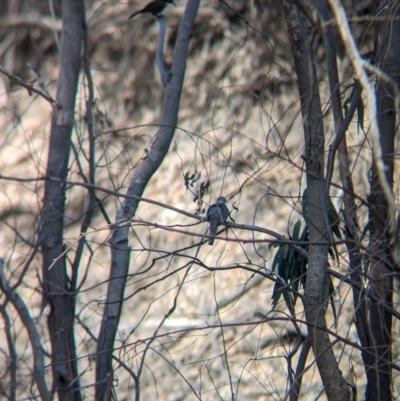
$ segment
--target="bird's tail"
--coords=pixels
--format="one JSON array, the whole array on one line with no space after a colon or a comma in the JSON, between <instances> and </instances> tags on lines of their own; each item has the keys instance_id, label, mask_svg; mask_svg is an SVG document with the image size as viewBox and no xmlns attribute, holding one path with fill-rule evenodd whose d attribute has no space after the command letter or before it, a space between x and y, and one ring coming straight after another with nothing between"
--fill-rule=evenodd
<instances>
[{"instance_id":1,"label":"bird's tail","mask_svg":"<svg viewBox=\"0 0 400 401\"><path fill-rule=\"evenodd\" d=\"M215 238L217 230L218 220L213 218L211 219L210 220L210 235L208 243L211 247L213 245Z\"/></svg>"}]
</instances>

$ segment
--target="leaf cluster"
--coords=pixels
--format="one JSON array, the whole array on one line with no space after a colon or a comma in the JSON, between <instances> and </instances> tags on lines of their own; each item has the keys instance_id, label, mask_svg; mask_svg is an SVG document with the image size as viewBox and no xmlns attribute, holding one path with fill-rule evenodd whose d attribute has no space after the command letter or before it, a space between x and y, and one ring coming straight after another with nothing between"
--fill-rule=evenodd
<instances>
[{"instance_id":1,"label":"leaf cluster","mask_svg":"<svg viewBox=\"0 0 400 401\"><path fill-rule=\"evenodd\" d=\"M294 315L294 308L297 298L300 282L304 288L306 277L306 268L308 259L297 251L294 247L280 243L271 243L269 247L279 247L272 264L272 271L277 273L277 278L272 295L273 305L275 309L282 295L291 314ZM308 226L306 225L300 235L301 227L301 222L299 219L294 226L292 234L289 235L289 239L294 242L308 242L309 238ZM300 246L307 250L307 246L299 245Z\"/></svg>"}]
</instances>

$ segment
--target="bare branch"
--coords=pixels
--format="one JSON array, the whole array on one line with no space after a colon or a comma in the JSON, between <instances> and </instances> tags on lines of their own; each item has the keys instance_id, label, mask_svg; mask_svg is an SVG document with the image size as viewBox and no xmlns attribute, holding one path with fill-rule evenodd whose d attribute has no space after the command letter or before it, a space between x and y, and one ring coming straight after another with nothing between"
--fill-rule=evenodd
<instances>
[{"instance_id":1,"label":"bare branch","mask_svg":"<svg viewBox=\"0 0 400 401\"><path fill-rule=\"evenodd\" d=\"M5 263L4 259L0 258L0 285L2 290L6 295L8 299L13 305L17 311L24 326L27 330L31 345L34 358L33 375L39 391L41 399L45 401L51 401L51 397L46 384L44 370L44 357L41 340L40 336L30 315L28 308L16 291L11 288L7 280L5 272Z\"/></svg>"},{"instance_id":2,"label":"bare branch","mask_svg":"<svg viewBox=\"0 0 400 401\"><path fill-rule=\"evenodd\" d=\"M28 82L13 74L8 71L2 66L0 64L0 72L4 74L6 76L11 80L17 83L23 87L27 89L29 96L32 96L32 93L35 93L42 97L50 103L60 109L63 107L58 103L51 97L47 94L41 90L37 89L34 86L34 82L36 81Z\"/></svg>"}]
</instances>

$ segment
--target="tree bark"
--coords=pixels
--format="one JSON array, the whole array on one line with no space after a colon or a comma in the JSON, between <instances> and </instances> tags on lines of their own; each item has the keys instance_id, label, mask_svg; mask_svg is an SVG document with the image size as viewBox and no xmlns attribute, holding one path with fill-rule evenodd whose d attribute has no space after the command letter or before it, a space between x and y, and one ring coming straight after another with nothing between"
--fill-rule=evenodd
<instances>
[{"instance_id":1,"label":"tree bark","mask_svg":"<svg viewBox=\"0 0 400 401\"><path fill-rule=\"evenodd\" d=\"M110 241L111 249L111 262L109 284L106 303L100 331L97 349L96 376L96 401L110 400L112 377L112 355L114 341L121 313L124 292L129 266L129 259L130 249L128 241L129 227L128 220L135 215L139 202L138 200L125 198L120 209L117 211L116 222L112 231L112 237ZM147 154L138 167L131 181L127 194L140 197L143 193L151 178L161 164L169 148L174 135L177 124L180 99L183 83L190 40L200 0L189 0L178 31L173 60L171 80L167 83L165 93L160 127Z\"/></svg>"},{"instance_id":2,"label":"tree bark","mask_svg":"<svg viewBox=\"0 0 400 401\"><path fill-rule=\"evenodd\" d=\"M306 163L308 202L308 220L310 240L308 267L305 291L305 311L313 350L328 400L340 401L349 399L349 390L337 363L328 334L323 330L326 326L325 317L327 302L329 298L327 268L328 245L317 245L312 242L329 242L327 219L327 189L324 177L324 156L325 146L320 99L318 89L318 84L310 40L310 30L303 11L295 4L287 0L283 0L285 15L290 36L298 83L303 119L303 123L306 153L304 156Z\"/></svg>"},{"instance_id":3,"label":"tree bark","mask_svg":"<svg viewBox=\"0 0 400 401\"><path fill-rule=\"evenodd\" d=\"M368 198L370 210L370 251L371 259L370 272L371 282L370 289L372 293L392 306L393 298L393 279L389 276L391 261L389 256L392 252L389 206L385 196L374 163L372 167L371 184L371 191ZM391 345L392 317L378 302L370 302L370 321L373 338L373 347L375 355L375 364L367 367L368 384L366 396L367 400L373 400L388 401L392 399L391 388L391 369L389 363L392 359ZM385 170L386 178L391 187L393 182L393 164L394 144L396 129L396 113L395 92L392 84L380 79L377 91L378 120L380 132L380 143ZM400 22L393 19L393 16L399 17L399 10L386 10L382 15L390 19L379 28L380 44L377 63L386 74L399 86L400 80Z\"/></svg>"},{"instance_id":4,"label":"tree bark","mask_svg":"<svg viewBox=\"0 0 400 401\"><path fill-rule=\"evenodd\" d=\"M38 235L43 255L43 290L45 300L49 303L50 309L48 324L52 349L52 367L54 386L60 401L81 400L80 386L77 370L74 335L75 293L68 276L65 258L60 256L63 251L63 223L66 193L66 185L56 181L48 180L45 185L44 204ZM83 32L83 17L84 5L82 0L62 1L62 13L63 23L59 74L56 100L60 107L53 109L46 177L55 177L63 181L67 179L71 136L74 120L75 101L81 60L81 47Z\"/></svg>"}]
</instances>

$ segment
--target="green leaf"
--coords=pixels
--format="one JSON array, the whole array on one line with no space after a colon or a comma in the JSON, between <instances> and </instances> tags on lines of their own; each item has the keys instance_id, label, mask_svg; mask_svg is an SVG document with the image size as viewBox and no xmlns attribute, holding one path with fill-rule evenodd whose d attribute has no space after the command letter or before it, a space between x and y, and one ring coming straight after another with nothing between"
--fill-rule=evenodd
<instances>
[{"instance_id":1,"label":"green leaf","mask_svg":"<svg viewBox=\"0 0 400 401\"><path fill-rule=\"evenodd\" d=\"M271 248L277 248L281 246L282 244L279 242L272 242L268 245L268 249L271 250Z\"/></svg>"},{"instance_id":2,"label":"green leaf","mask_svg":"<svg viewBox=\"0 0 400 401\"><path fill-rule=\"evenodd\" d=\"M362 241L365 237L367 233L368 231L369 233L370 227L370 221L368 221L365 225L361 234L361 239Z\"/></svg>"},{"instance_id":3,"label":"green leaf","mask_svg":"<svg viewBox=\"0 0 400 401\"><path fill-rule=\"evenodd\" d=\"M282 289L283 291L284 286L280 278L278 277L276 282L275 283L272 296L273 303L272 305L274 309L278 303L280 298L282 294Z\"/></svg>"},{"instance_id":4,"label":"green leaf","mask_svg":"<svg viewBox=\"0 0 400 401\"><path fill-rule=\"evenodd\" d=\"M283 250L282 246L280 246L274 258L272 265L272 269L273 273L275 271L277 266L279 266L282 260L283 256Z\"/></svg>"},{"instance_id":5,"label":"green leaf","mask_svg":"<svg viewBox=\"0 0 400 401\"><path fill-rule=\"evenodd\" d=\"M294 308L293 300L292 299L291 294L287 289L283 289L282 291L284 298L286 304L292 316L294 316L295 313Z\"/></svg>"},{"instance_id":6,"label":"green leaf","mask_svg":"<svg viewBox=\"0 0 400 401\"><path fill-rule=\"evenodd\" d=\"M295 224L293 229L292 240L294 241L298 241L299 239L299 234L301 226L301 222L299 219Z\"/></svg>"},{"instance_id":7,"label":"green leaf","mask_svg":"<svg viewBox=\"0 0 400 401\"><path fill-rule=\"evenodd\" d=\"M357 106L357 114L358 118L357 119L357 124L359 130L360 126L363 131L364 113L364 106L360 96L360 99Z\"/></svg>"},{"instance_id":8,"label":"green leaf","mask_svg":"<svg viewBox=\"0 0 400 401\"><path fill-rule=\"evenodd\" d=\"M340 222L340 218L330 198L329 197L328 206L328 221L333 233L336 237L341 239L342 238L341 233L339 227Z\"/></svg>"},{"instance_id":9,"label":"green leaf","mask_svg":"<svg viewBox=\"0 0 400 401\"><path fill-rule=\"evenodd\" d=\"M272 304L275 308L282 296L282 295L289 310L293 315L294 311L294 308L297 297L296 293L301 285L305 285L305 276L308 259L302 255L293 247L286 244L280 244L279 248L272 263L272 271L277 271L278 275L277 281L275 283L272 298ZM307 224L301 232L301 219L294 224L292 234L288 237L293 241L308 241L308 228ZM304 249L307 249L307 246L303 245Z\"/></svg>"},{"instance_id":10,"label":"green leaf","mask_svg":"<svg viewBox=\"0 0 400 401\"><path fill-rule=\"evenodd\" d=\"M364 106L360 94L359 97L356 109L357 111L357 127L363 129L364 115ZM352 91L350 95L345 101L343 107L345 111L345 117L347 117L348 109L348 107L353 99L354 95L355 97L356 87L357 83L355 83L350 87L352 87Z\"/></svg>"}]
</instances>

